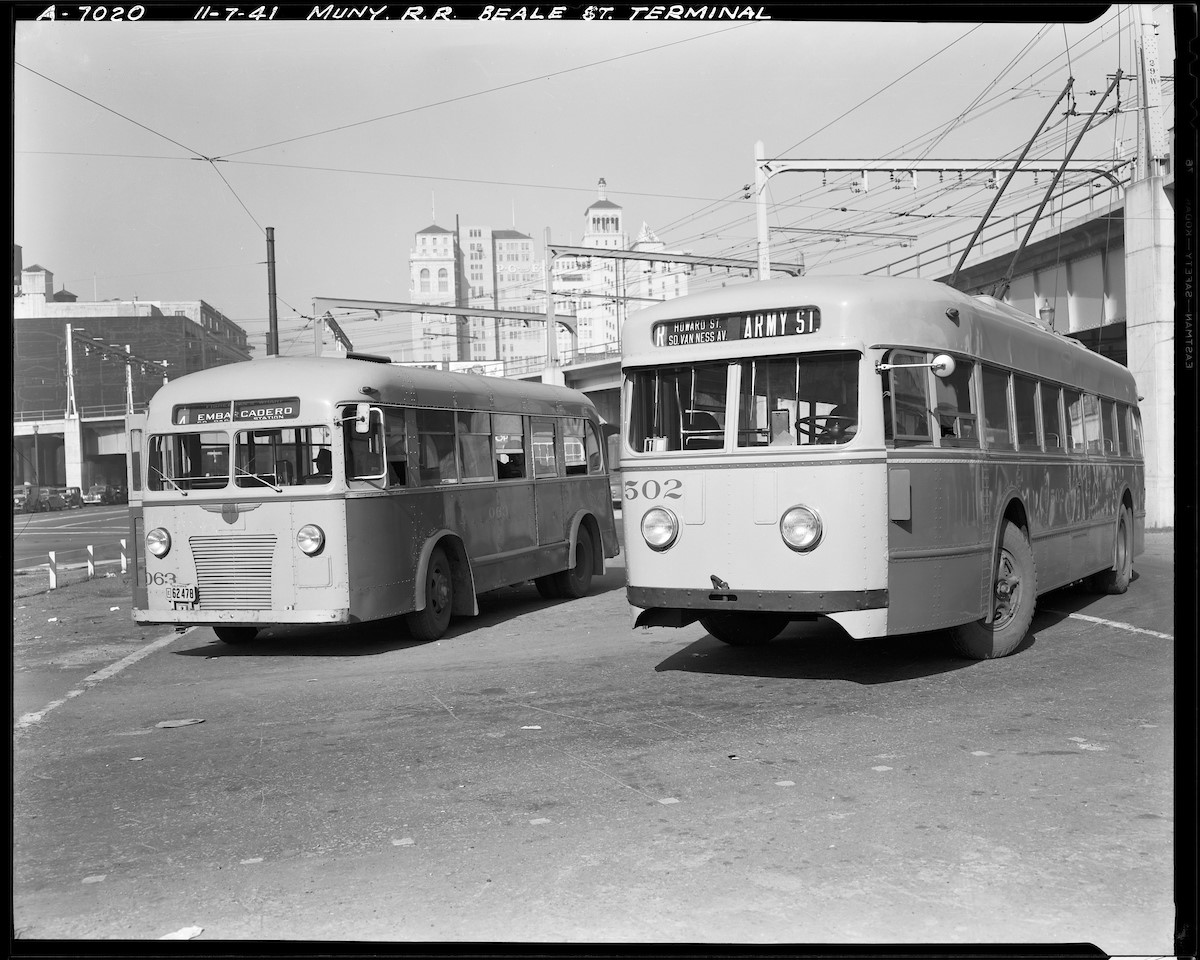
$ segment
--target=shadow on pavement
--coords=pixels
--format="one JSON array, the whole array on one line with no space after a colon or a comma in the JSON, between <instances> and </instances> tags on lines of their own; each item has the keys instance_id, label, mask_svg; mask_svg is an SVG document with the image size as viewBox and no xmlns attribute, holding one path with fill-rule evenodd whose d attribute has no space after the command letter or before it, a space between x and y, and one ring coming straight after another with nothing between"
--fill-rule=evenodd
<instances>
[{"instance_id":1,"label":"shadow on pavement","mask_svg":"<svg viewBox=\"0 0 1200 960\"><path fill-rule=\"evenodd\" d=\"M792 623L774 640L760 647L733 647L706 635L661 662L655 670L786 679L838 679L868 685L900 681L946 673L974 666L975 662L956 656L951 650L947 635L940 631L858 641L852 639L833 622L820 621Z\"/></svg>"},{"instance_id":2,"label":"shadow on pavement","mask_svg":"<svg viewBox=\"0 0 1200 960\"><path fill-rule=\"evenodd\" d=\"M210 627L200 627L195 636L196 645L172 650L175 655L195 657L340 657L369 656L426 645L410 636L403 615L365 623L334 625L283 625L264 628L252 642L233 645L217 640ZM532 581L491 591L478 596L479 616L455 617L441 640L450 640L484 628L501 625L528 613L569 603L582 602L625 587L624 569L617 568L595 578L587 595L579 601L542 598Z\"/></svg>"}]
</instances>

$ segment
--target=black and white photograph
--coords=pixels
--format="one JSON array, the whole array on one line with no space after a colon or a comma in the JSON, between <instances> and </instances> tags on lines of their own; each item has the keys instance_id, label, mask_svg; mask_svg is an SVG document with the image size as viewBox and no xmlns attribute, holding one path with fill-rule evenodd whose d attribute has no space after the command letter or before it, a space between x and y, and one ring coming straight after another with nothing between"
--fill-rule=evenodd
<instances>
[{"instance_id":1,"label":"black and white photograph","mask_svg":"<svg viewBox=\"0 0 1200 960\"><path fill-rule=\"evenodd\" d=\"M11 955L201 950L658 953L883 956L1178 957L1195 955L1195 352L1195 4L300 4L22 2L9 7L13 59L13 650Z\"/></svg>"}]
</instances>

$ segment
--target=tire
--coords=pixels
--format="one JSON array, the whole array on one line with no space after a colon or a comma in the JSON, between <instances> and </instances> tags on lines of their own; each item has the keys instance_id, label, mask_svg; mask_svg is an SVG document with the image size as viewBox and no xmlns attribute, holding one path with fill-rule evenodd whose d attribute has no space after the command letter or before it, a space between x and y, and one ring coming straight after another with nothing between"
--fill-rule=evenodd
<instances>
[{"instance_id":1,"label":"tire","mask_svg":"<svg viewBox=\"0 0 1200 960\"><path fill-rule=\"evenodd\" d=\"M1127 507L1122 507L1118 516L1114 556L1114 568L1095 574L1087 579L1087 585L1097 592L1116 595L1125 594L1132 579L1133 567L1133 530L1132 515Z\"/></svg>"},{"instance_id":2,"label":"tire","mask_svg":"<svg viewBox=\"0 0 1200 960\"><path fill-rule=\"evenodd\" d=\"M213 630L218 640L230 645L240 645L252 642L258 634L258 628L245 626L214 626Z\"/></svg>"},{"instance_id":3,"label":"tire","mask_svg":"<svg viewBox=\"0 0 1200 960\"><path fill-rule=\"evenodd\" d=\"M535 578L534 583L540 595L546 599L555 599L559 598L555 581L556 575L553 574Z\"/></svg>"},{"instance_id":4,"label":"tire","mask_svg":"<svg viewBox=\"0 0 1200 960\"><path fill-rule=\"evenodd\" d=\"M1037 598L1036 567L1031 547L1019 528L1009 522L1004 529L997 564L997 579L993 586L994 619L990 624L980 620L951 628L951 640L956 651L967 659L982 660L1006 656L1014 651L1025 638L1033 619Z\"/></svg>"},{"instance_id":5,"label":"tire","mask_svg":"<svg viewBox=\"0 0 1200 960\"><path fill-rule=\"evenodd\" d=\"M562 571L554 575L553 583L557 596L568 599L577 599L586 595L590 587L594 571L594 563L592 537L586 527L581 526L578 532L575 550L575 564L573 568Z\"/></svg>"},{"instance_id":6,"label":"tire","mask_svg":"<svg viewBox=\"0 0 1200 960\"><path fill-rule=\"evenodd\" d=\"M789 621L785 615L768 613L713 613L700 618L701 625L715 638L725 643L736 646L760 646L775 638L786 626Z\"/></svg>"},{"instance_id":7,"label":"tire","mask_svg":"<svg viewBox=\"0 0 1200 960\"><path fill-rule=\"evenodd\" d=\"M435 548L430 558L426 573L425 586L426 605L423 609L406 615L406 623L413 638L425 642L437 640L445 633L451 619L453 604L453 588L452 571L443 548Z\"/></svg>"}]
</instances>

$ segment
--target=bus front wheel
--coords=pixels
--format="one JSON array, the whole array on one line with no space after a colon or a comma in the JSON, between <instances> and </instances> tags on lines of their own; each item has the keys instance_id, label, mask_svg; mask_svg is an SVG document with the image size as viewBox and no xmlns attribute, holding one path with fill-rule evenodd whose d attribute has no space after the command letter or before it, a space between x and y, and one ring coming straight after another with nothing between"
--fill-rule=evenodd
<instances>
[{"instance_id":1,"label":"bus front wheel","mask_svg":"<svg viewBox=\"0 0 1200 960\"><path fill-rule=\"evenodd\" d=\"M423 609L406 615L406 623L413 638L425 642L437 640L445 633L451 618L453 599L452 572L444 550L437 546L430 557L425 580L425 605Z\"/></svg>"},{"instance_id":2,"label":"bus front wheel","mask_svg":"<svg viewBox=\"0 0 1200 960\"><path fill-rule=\"evenodd\" d=\"M214 626L213 630L218 640L231 645L245 644L253 641L257 636L258 628L245 626L236 627L226 626Z\"/></svg>"},{"instance_id":3,"label":"bus front wheel","mask_svg":"<svg viewBox=\"0 0 1200 960\"><path fill-rule=\"evenodd\" d=\"M1131 581L1133 568L1132 517L1128 508L1122 507L1118 520L1113 568L1096 574L1087 579L1087 586L1097 592L1118 595L1126 592Z\"/></svg>"},{"instance_id":4,"label":"bus front wheel","mask_svg":"<svg viewBox=\"0 0 1200 960\"><path fill-rule=\"evenodd\" d=\"M766 613L714 613L700 618L701 625L715 638L725 643L736 646L754 646L764 644L775 638L787 626L788 618L782 615Z\"/></svg>"},{"instance_id":5,"label":"bus front wheel","mask_svg":"<svg viewBox=\"0 0 1200 960\"><path fill-rule=\"evenodd\" d=\"M560 572L554 575L553 585L557 596L569 599L577 599L582 597L589 591L594 571L594 564L592 538L586 527L580 527L577 538L574 567Z\"/></svg>"},{"instance_id":6,"label":"bus front wheel","mask_svg":"<svg viewBox=\"0 0 1200 960\"><path fill-rule=\"evenodd\" d=\"M969 659L982 660L1006 656L1014 651L1024 639L1032 622L1036 601L1036 569L1031 547L1019 528L1012 524L1005 525L993 589L993 619L991 623L978 621L951 628L951 638L956 651Z\"/></svg>"}]
</instances>

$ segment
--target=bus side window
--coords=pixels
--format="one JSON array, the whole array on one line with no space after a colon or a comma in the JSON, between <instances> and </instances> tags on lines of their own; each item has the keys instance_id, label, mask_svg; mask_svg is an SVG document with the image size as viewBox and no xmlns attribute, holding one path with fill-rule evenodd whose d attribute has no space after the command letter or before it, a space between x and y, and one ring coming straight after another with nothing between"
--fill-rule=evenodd
<instances>
[{"instance_id":1,"label":"bus side window","mask_svg":"<svg viewBox=\"0 0 1200 960\"><path fill-rule=\"evenodd\" d=\"M550 419L534 418L531 425L532 446L534 465L534 477L553 477L558 476L555 435L555 421Z\"/></svg>"},{"instance_id":2,"label":"bus side window","mask_svg":"<svg viewBox=\"0 0 1200 960\"><path fill-rule=\"evenodd\" d=\"M457 436L459 456L462 467L462 480L467 481L489 481L494 479L491 445L491 414L484 412L458 412L457 417Z\"/></svg>"},{"instance_id":3,"label":"bus side window","mask_svg":"<svg viewBox=\"0 0 1200 960\"><path fill-rule=\"evenodd\" d=\"M454 413L448 410L417 409L416 414L416 426L418 442L419 470L419 484L425 486L458 482L458 470L455 457Z\"/></svg>"},{"instance_id":4,"label":"bus side window","mask_svg":"<svg viewBox=\"0 0 1200 960\"><path fill-rule=\"evenodd\" d=\"M493 436L497 478L501 480L522 479L527 475L525 459L522 416L517 415L497 414L492 417Z\"/></svg>"},{"instance_id":5,"label":"bus side window","mask_svg":"<svg viewBox=\"0 0 1200 960\"><path fill-rule=\"evenodd\" d=\"M1013 446L1009 420L1008 385L1009 376L1006 371L988 366L982 366L983 394L983 412L989 448L1011 450Z\"/></svg>"},{"instance_id":6,"label":"bus side window","mask_svg":"<svg viewBox=\"0 0 1200 960\"><path fill-rule=\"evenodd\" d=\"M1041 409L1041 425L1044 444L1043 449L1047 452L1060 452L1066 449L1060 406L1060 397L1061 391L1058 386L1043 382L1039 386Z\"/></svg>"},{"instance_id":7,"label":"bus side window","mask_svg":"<svg viewBox=\"0 0 1200 960\"><path fill-rule=\"evenodd\" d=\"M1116 447L1116 435L1114 429L1115 403L1114 401L1101 398L1100 402L1101 406L1100 428L1101 434L1101 449L1104 454L1111 456L1119 452Z\"/></svg>"},{"instance_id":8,"label":"bus side window","mask_svg":"<svg viewBox=\"0 0 1200 960\"><path fill-rule=\"evenodd\" d=\"M936 416L939 429L941 446L978 447L979 442L976 418L973 405L971 384L973 363L959 360L953 374L946 378L936 377Z\"/></svg>"},{"instance_id":9,"label":"bus side window","mask_svg":"<svg viewBox=\"0 0 1200 960\"><path fill-rule=\"evenodd\" d=\"M1139 458L1143 456L1142 435L1142 429L1139 409L1130 407L1130 419L1132 430L1132 445L1133 455Z\"/></svg>"},{"instance_id":10,"label":"bus side window","mask_svg":"<svg viewBox=\"0 0 1200 960\"><path fill-rule=\"evenodd\" d=\"M1037 424L1037 383L1033 379L1014 374L1012 380L1017 443L1021 451L1039 450Z\"/></svg>"},{"instance_id":11,"label":"bus side window","mask_svg":"<svg viewBox=\"0 0 1200 960\"><path fill-rule=\"evenodd\" d=\"M561 422L563 426L564 436L564 455L565 471L567 475L584 475L588 473L587 455L585 451L584 432L584 426L585 422L583 418L567 418Z\"/></svg>"},{"instance_id":12,"label":"bus side window","mask_svg":"<svg viewBox=\"0 0 1200 960\"><path fill-rule=\"evenodd\" d=\"M885 438L895 446L933 445L930 430L930 404L928 394L928 374L923 368L911 367L884 372ZM926 362L927 358L921 355L896 351L886 358L888 362L898 364Z\"/></svg>"},{"instance_id":13,"label":"bus side window","mask_svg":"<svg viewBox=\"0 0 1200 960\"><path fill-rule=\"evenodd\" d=\"M379 409L374 407L370 412L368 433L359 433L355 428L354 406L346 406L341 409L340 415L342 422L346 480L383 479L386 475L384 453L383 424Z\"/></svg>"},{"instance_id":14,"label":"bus side window","mask_svg":"<svg viewBox=\"0 0 1200 960\"><path fill-rule=\"evenodd\" d=\"M1132 456L1132 451L1129 439L1129 426L1130 408L1124 404L1118 404L1116 409L1117 431L1117 438L1119 446L1119 453L1123 456Z\"/></svg>"},{"instance_id":15,"label":"bus side window","mask_svg":"<svg viewBox=\"0 0 1200 960\"><path fill-rule=\"evenodd\" d=\"M384 409L385 437L385 446L389 485L394 486L406 486L408 479L408 463L406 409L389 407Z\"/></svg>"},{"instance_id":16,"label":"bus side window","mask_svg":"<svg viewBox=\"0 0 1200 960\"><path fill-rule=\"evenodd\" d=\"M1079 391L1063 388L1063 399L1066 448L1069 453L1081 455L1085 452L1083 398Z\"/></svg>"},{"instance_id":17,"label":"bus side window","mask_svg":"<svg viewBox=\"0 0 1200 960\"><path fill-rule=\"evenodd\" d=\"M1103 450L1102 433L1100 419L1100 405L1098 397L1090 394L1084 394L1084 424L1087 453L1092 456L1100 456Z\"/></svg>"},{"instance_id":18,"label":"bus side window","mask_svg":"<svg viewBox=\"0 0 1200 960\"><path fill-rule=\"evenodd\" d=\"M586 422L585 447L587 462L587 474L592 475L600 475L605 472L602 448L596 424L589 420Z\"/></svg>"}]
</instances>

